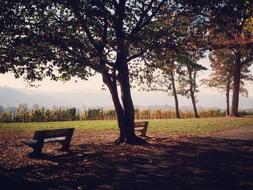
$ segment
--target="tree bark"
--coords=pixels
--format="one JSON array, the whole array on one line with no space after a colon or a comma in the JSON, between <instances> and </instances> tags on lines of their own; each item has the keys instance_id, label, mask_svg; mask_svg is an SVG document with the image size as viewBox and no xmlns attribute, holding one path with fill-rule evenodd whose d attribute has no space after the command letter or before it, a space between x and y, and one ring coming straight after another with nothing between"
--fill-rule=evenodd
<instances>
[{"instance_id":1,"label":"tree bark","mask_svg":"<svg viewBox=\"0 0 253 190\"><path fill-rule=\"evenodd\" d=\"M233 84L233 89L232 106L230 116L233 117L239 117L239 99L240 89L241 71L242 64L241 61L241 55L242 54L238 53L234 55L236 55L235 64Z\"/></svg>"},{"instance_id":2,"label":"tree bark","mask_svg":"<svg viewBox=\"0 0 253 190\"><path fill-rule=\"evenodd\" d=\"M103 81L107 86L110 92L113 102L116 114L117 123L120 131L119 137L122 139L124 139L124 124L125 124L124 120L124 116L123 109L120 102L117 87L116 80L109 77L108 75L104 74L103 75Z\"/></svg>"},{"instance_id":3,"label":"tree bark","mask_svg":"<svg viewBox=\"0 0 253 190\"><path fill-rule=\"evenodd\" d=\"M190 95L193 106L194 113L194 117L196 118L200 118L197 110L196 103L196 99L194 93L195 92L190 92Z\"/></svg>"},{"instance_id":4,"label":"tree bark","mask_svg":"<svg viewBox=\"0 0 253 190\"><path fill-rule=\"evenodd\" d=\"M146 141L136 136L134 130L135 125L134 120L135 115L134 112L134 107L131 95L129 77L128 64L127 60L128 54L128 43L125 32L124 25L125 10L126 2L123 0L119 1L118 5L115 11L116 19L115 26L115 32L117 44L117 48L116 59L114 66L115 72L114 71L115 79L115 86L111 92L112 98L118 100L114 103L117 117L118 121L120 131L120 137L116 140L116 144L120 144L125 142L131 144L141 144L146 143ZM117 88L116 81L118 81L120 86L121 92L121 102L120 102L118 93L113 93ZM116 106L120 106L122 109L116 109ZM112 96L118 96L116 98ZM117 113L119 110L119 114Z\"/></svg>"},{"instance_id":5,"label":"tree bark","mask_svg":"<svg viewBox=\"0 0 253 190\"><path fill-rule=\"evenodd\" d=\"M189 88L190 92L190 97L192 102L194 113L194 117L196 118L200 118L197 110L196 103L195 92L196 74L195 72L193 77L192 75L192 71L193 72L191 68L190 67L189 65L188 68L189 76L190 90Z\"/></svg>"},{"instance_id":6,"label":"tree bark","mask_svg":"<svg viewBox=\"0 0 253 190\"><path fill-rule=\"evenodd\" d=\"M120 84L121 90L121 96L123 105L121 104L117 87L116 78L115 76L113 80L112 78L105 74L103 76L103 80L104 82L107 86L111 94L117 118L117 121L120 133L119 132L119 137L115 142L115 144L121 144L125 142L129 144L144 144L147 142L146 141L136 136L134 130L134 108L130 92L130 87L129 83L128 83L123 82L125 78L128 82L129 80L128 76L121 76L121 80Z\"/></svg>"},{"instance_id":7,"label":"tree bark","mask_svg":"<svg viewBox=\"0 0 253 190\"><path fill-rule=\"evenodd\" d=\"M134 125L135 114L134 105L132 99L130 88L129 74L128 70L128 66L126 62L121 64L123 65L122 66L119 71L118 78L120 84L121 94L121 98L123 106L124 114L125 125L124 126L124 134L125 140L123 140L122 138L118 138L120 142L125 141L130 144L142 144L146 142L142 139L136 136L134 131L135 123Z\"/></svg>"},{"instance_id":8,"label":"tree bark","mask_svg":"<svg viewBox=\"0 0 253 190\"><path fill-rule=\"evenodd\" d=\"M226 116L228 117L230 114L230 88L231 84L230 75L227 80L226 91Z\"/></svg>"},{"instance_id":9,"label":"tree bark","mask_svg":"<svg viewBox=\"0 0 253 190\"><path fill-rule=\"evenodd\" d=\"M179 118L180 118L179 104L178 99L176 88L175 84L175 80L173 71L172 70L170 74L171 74L172 89L172 93L174 97L175 104L176 116L174 117Z\"/></svg>"}]
</instances>

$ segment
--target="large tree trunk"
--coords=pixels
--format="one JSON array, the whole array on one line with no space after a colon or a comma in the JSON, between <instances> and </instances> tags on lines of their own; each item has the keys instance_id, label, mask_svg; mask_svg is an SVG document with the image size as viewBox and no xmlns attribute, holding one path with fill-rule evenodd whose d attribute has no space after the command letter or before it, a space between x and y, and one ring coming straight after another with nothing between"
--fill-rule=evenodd
<instances>
[{"instance_id":1,"label":"large tree trunk","mask_svg":"<svg viewBox=\"0 0 253 190\"><path fill-rule=\"evenodd\" d=\"M125 142L129 144L142 144L146 143L146 141L136 136L134 130L134 108L130 92L130 86L128 82L128 86L122 86L121 82L120 84L121 88L121 93L123 105L121 104L117 87L116 82L116 77L113 79L109 76L105 74L103 76L103 80L105 84L106 84L110 91L115 109L117 118L118 127L120 132L119 137L115 142L115 144L120 144ZM124 78L126 77L121 77Z\"/></svg>"},{"instance_id":2,"label":"large tree trunk","mask_svg":"<svg viewBox=\"0 0 253 190\"><path fill-rule=\"evenodd\" d=\"M175 104L176 116L174 117L179 118L180 118L180 114L179 107L178 98L175 84L175 80L173 71L169 74L171 75L172 89L172 93L174 97Z\"/></svg>"},{"instance_id":3,"label":"large tree trunk","mask_svg":"<svg viewBox=\"0 0 253 190\"><path fill-rule=\"evenodd\" d=\"M124 120L124 116L123 109L120 102L118 93L116 81L114 76L114 78L109 78L111 77L105 74L103 76L103 81L107 86L110 92L113 102L115 109L117 120L118 126L120 131L120 135L119 136L124 139L124 128L125 123Z\"/></svg>"},{"instance_id":4,"label":"large tree trunk","mask_svg":"<svg viewBox=\"0 0 253 190\"><path fill-rule=\"evenodd\" d=\"M125 63L127 62L123 63L121 69L119 70L118 79L120 84L121 94L121 98L123 106L124 114L125 125L124 126L124 138L123 140L121 136L118 140L120 143L125 141L130 144L141 144L145 143L145 141L135 135L134 129L135 123L134 125L135 114L134 105L132 99L130 87L129 75L127 63Z\"/></svg>"},{"instance_id":5,"label":"large tree trunk","mask_svg":"<svg viewBox=\"0 0 253 190\"><path fill-rule=\"evenodd\" d=\"M226 91L226 116L229 116L230 114L230 88L231 84L230 75L227 80Z\"/></svg>"},{"instance_id":6,"label":"large tree trunk","mask_svg":"<svg viewBox=\"0 0 253 190\"><path fill-rule=\"evenodd\" d=\"M236 55L235 65L234 74L233 89L232 106L230 116L233 117L239 117L239 111L238 113L239 106L239 102L240 88L241 72L241 66L242 68L241 59L241 55L242 54L238 53Z\"/></svg>"}]
</instances>

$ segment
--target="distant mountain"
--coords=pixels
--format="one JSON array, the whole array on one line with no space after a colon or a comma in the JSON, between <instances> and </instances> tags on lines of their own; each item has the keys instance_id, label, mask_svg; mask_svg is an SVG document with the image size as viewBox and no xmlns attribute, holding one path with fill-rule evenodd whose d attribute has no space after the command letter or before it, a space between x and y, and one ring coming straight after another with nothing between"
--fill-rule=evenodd
<instances>
[{"instance_id":1,"label":"distant mountain","mask_svg":"<svg viewBox=\"0 0 253 190\"><path fill-rule=\"evenodd\" d=\"M49 95L45 94L33 94L28 90L18 89L7 87L0 87L0 105L7 106L15 106L22 103L27 103L28 105L37 104L43 104L48 105L52 104L57 101L56 100L55 98Z\"/></svg>"},{"instance_id":2,"label":"distant mountain","mask_svg":"<svg viewBox=\"0 0 253 190\"><path fill-rule=\"evenodd\" d=\"M65 106L69 107L73 106L79 108L80 108L84 105L91 106L110 106L111 102L110 95L105 92L97 92L90 89L85 89L68 91L67 89L63 92L52 93L48 92L42 92L36 89L19 89L7 87L0 87L0 104L6 107L11 106L15 106L22 103L26 103L30 106L37 104L42 105L46 107L59 106Z\"/></svg>"},{"instance_id":3,"label":"distant mountain","mask_svg":"<svg viewBox=\"0 0 253 190\"><path fill-rule=\"evenodd\" d=\"M16 106L22 103L27 103L30 107L34 104L38 104L47 107L59 106L70 107L72 106L78 108L86 109L90 107L96 108L101 107L108 109L113 108L111 97L108 91L103 91L86 88L71 90L66 89L65 91L57 92L53 93L49 91L48 92L42 91L38 88L28 89L20 89L8 87L0 87L0 105L5 106L3 107ZM174 109L174 104L173 97L162 93L154 92L139 92L133 89L133 98L136 108L161 109L165 110ZM213 108L220 109L218 108L225 109L225 100L224 95L214 94L198 94L197 97L198 101L197 105L199 110L204 109ZM253 97L246 98L242 96L240 100L240 105L241 109L253 109ZM192 106L190 100L184 97L179 96L179 102L181 110L192 110Z\"/></svg>"}]
</instances>

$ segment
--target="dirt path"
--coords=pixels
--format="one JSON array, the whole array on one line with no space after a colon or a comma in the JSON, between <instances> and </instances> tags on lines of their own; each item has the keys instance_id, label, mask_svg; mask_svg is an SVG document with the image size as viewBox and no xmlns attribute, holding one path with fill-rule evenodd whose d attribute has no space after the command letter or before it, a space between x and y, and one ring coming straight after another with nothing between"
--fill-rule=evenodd
<instances>
[{"instance_id":1,"label":"dirt path","mask_svg":"<svg viewBox=\"0 0 253 190\"><path fill-rule=\"evenodd\" d=\"M246 126L238 128L228 130L215 133L210 135L211 137L220 138L229 139L246 140L253 140L253 125L251 126Z\"/></svg>"}]
</instances>

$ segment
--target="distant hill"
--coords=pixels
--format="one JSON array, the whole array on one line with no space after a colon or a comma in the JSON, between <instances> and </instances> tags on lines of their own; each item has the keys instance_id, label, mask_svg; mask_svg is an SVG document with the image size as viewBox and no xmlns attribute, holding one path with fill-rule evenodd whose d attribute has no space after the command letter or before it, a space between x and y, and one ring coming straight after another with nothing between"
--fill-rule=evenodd
<instances>
[{"instance_id":1,"label":"distant hill","mask_svg":"<svg viewBox=\"0 0 253 190\"><path fill-rule=\"evenodd\" d=\"M45 94L33 94L28 90L18 89L7 87L0 87L0 105L7 106L15 106L21 103L27 103L28 105L32 105L38 103L44 105L49 105L55 103L53 102L57 102L55 98L49 95Z\"/></svg>"},{"instance_id":2,"label":"distant hill","mask_svg":"<svg viewBox=\"0 0 253 190\"><path fill-rule=\"evenodd\" d=\"M0 87L0 105L5 106L3 107L15 106L21 103L27 103L29 107L35 104L42 105L46 107L59 106L69 107L73 106L77 108L99 107L103 107L107 109L113 108L111 97L108 91L104 91L96 90L85 88L73 90L68 90L60 92L55 93L49 92L43 92L36 88L30 89L20 89L8 87ZM166 96L165 94L153 92L150 93L146 92L138 92L133 89L133 98L136 108L160 109L165 110L174 109L174 104L172 96ZM200 94L196 96L198 100L198 109L204 109L211 108L220 109L218 108L225 109L225 100L224 95L208 94ZM253 109L253 96L248 98L240 98L240 105L241 109ZM184 97L179 97L179 102L181 110L192 110L192 106L190 100Z\"/></svg>"}]
</instances>

